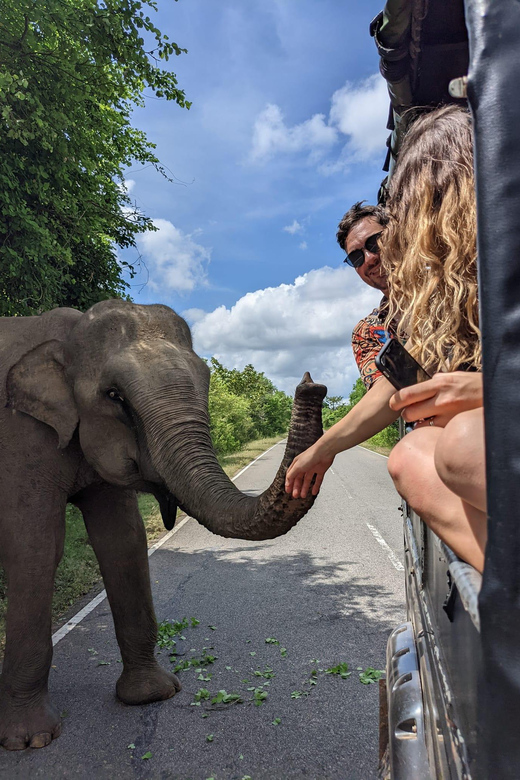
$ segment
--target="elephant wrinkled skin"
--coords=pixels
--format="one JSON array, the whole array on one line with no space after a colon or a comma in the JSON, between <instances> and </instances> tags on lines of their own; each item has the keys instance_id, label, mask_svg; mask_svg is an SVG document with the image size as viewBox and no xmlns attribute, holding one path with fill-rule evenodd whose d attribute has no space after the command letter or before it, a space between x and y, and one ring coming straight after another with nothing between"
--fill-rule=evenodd
<instances>
[{"instance_id":1,"label":"elephant wrinkled skin","mask_svg":"<svg viewBox=\"0 0 520 780\"><path fill-rule=\"evenodd\" d=\"M160 667L154 655L157 632L149 578L146 537L137 506L136 490L151 492L158 498L165 525L172 528L178 504L215 534L246 539L271 539L286 532L309 510L314 498L293 500L284 493L284 472L294 456L312 444L321 434L321 403L327 389L305 376L298 387L284 459L271 486L257 499L240 493L220 469L211 444L207 406L209 369L192 350L190 331L185 321L164 305L141 306L118 300L99 302L84 314L72 309L57 309L35 317L0 320L0 441L1 463L0 558L8 580L7 640L0 685L0 744L9 749L47 746L60 732L60 717L48 699L48 675L52 657L51 604L55 572L63 551L66 503L70 501L80 509L104 579L124 668L115 688L119 699L128 704L141 704L169 698L180 689L177 678Z\"/></svg>"}]
</instances>

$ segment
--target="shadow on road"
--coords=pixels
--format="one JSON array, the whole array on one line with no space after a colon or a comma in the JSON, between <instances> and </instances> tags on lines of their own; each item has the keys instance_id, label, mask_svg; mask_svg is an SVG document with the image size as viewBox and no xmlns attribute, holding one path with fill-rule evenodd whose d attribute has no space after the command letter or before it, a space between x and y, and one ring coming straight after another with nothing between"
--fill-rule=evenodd
<instances>
[{"instance_id":1,"label":"shadow on road","mask_svg":"<svg viewBox=\"0 0 520 780\"><path fill-rule=\"evenodd\" d=\"M290 536L276 542L245 544L239 541L221 539L200 528L201 550L159 549L151 559L155 607L159 621L195 617L201 624L186 628L176 647L181 660L206 654L218 656L214 663L179 673L184 690L172 700L146 707L125 707L114 698L114 686L121 669L109 609L106 601L56 647L50 684L52 697L64 715L63 736L45 750L16 753L0 752L0 778L157 778L173 780L240 780L247 777L257 780L376 778L378 685L361 685L356 667L382 668L387 635L403 617L402 592L390 584L376 584L365 574L363 561L334 560L334 540L321 556L290 548ZM268 695L261 707L250 702L218 708L207 703L192 707L196 691L206 687L213 695L221 689L252 699L249 687L261 685ZM346 661L352 673L348 680L324 671ZM163 650L158 658L165 667L171 668L168 652ZM254 675L271 668L271 678Z\"/></svg>"}]
</instances>

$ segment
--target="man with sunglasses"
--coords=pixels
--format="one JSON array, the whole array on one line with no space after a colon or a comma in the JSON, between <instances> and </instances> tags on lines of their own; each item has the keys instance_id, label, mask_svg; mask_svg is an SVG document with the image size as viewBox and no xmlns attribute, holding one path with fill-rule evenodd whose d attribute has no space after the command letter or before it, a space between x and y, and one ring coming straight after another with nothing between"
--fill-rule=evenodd
<instances>
[{"instance_id":1,"label":"man with sunglasses","mask_svg":"<svg viewBox=\"0 0 520 780\"><path fill-rule=\"evenodd\" d=\"M341 420L334 425L313 445L295 458L286 473L285 489L293 498L304 497L311 490L313 495L317 495L326 472L333 462L336 454L362 443L394 421L398 415L389 407L389 400L394 391L392 387L375 366L375 358L388 337L385 327L388 288L387 281L381 266L377 241L389 219L381 206L364 205L359 201L348 210L338 226L337 241L347 255L345 262L352 266L363 281L383 293L383 297L378 307L356 325L352 337L353 351L363 382L368 389L373 388ZM389 331L395 336L394 327Z\"/></svg>"},{"instance_id":2,"label":"man with sunglasses","mask_svg":"<svg viewBox=\"0 0 520 780\"><path fill-rule=\"evenodd\" d=\"M359 277L367 284L383 292L383 297L378 307L356 325L352 335L352 345L355 359L363 382L368 390L382 376L375 364L375 358L386 340L386 334L384 325L386 316L388 287L387 280L382 268L379 255L378 240L384 227L389 222L383 206L363 205L363 201L354 204L344 215L338 226L337 241L346 254L345 262L354 268Z\"/></svg>"}]
</instances>

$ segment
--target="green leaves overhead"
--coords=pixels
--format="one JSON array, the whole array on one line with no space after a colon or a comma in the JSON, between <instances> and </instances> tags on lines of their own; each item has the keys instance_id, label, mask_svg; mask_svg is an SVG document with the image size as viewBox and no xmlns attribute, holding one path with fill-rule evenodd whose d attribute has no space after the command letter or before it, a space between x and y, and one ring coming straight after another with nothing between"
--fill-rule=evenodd
<instances>
[{"instance_id":1,"label":"green leaves overhead","mask_svg":"<svg viewBox=\"0 0 520 780\"><path fill-rule=\"evenodd\" d=\"M130 120L134 105L144 105L144 91L187 108L191 107L172 72L162 66L172 56L185 52L155 26L147 12L155 9L155 3L148 0L6 0L2 7L2 23L0 31L0 273L0 315L35 314L60 304L86 308L101 299L125 294L126 286L115 248L135 246L135 235L153 228L149 219L134 206L124 186L123 170L136 161L162 170L153 145L141 131L132 127Z\"/></svg>"}]
</instances>

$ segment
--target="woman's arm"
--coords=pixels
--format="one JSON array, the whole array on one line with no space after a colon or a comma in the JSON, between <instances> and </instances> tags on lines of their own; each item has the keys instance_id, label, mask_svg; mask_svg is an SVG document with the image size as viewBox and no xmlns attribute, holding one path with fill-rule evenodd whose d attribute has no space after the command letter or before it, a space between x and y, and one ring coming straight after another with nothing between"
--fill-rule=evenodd
<instances>
[{"instance_id":1,"label":"woman's arm","mask_svg":"<svg viewBox=\"0 0 520 780\"><path fill-rule=\"evenodd\" d=\"M306 496L313 478L316 477L312 490L312 495L317 495L327 469L331 466L335 456L340 452L359 444L382 430L398 418L399 413L390 409L388 403L396 389L382 376L348 414L333 426L313 445L294 459L286 474L285 490L295 498Z\"/></svg>"}]
</instances>

